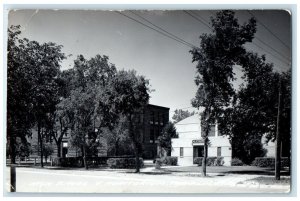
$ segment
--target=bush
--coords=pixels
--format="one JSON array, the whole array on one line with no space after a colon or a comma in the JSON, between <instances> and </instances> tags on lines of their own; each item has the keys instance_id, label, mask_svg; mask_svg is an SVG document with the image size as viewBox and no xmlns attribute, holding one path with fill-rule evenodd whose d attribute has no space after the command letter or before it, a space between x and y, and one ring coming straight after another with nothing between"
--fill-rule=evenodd
<instances>
[{"instance_id":1,"label":"bush","mask_svg":"<svg viewBox=\"0 0 300 201\"><path fill-rule=\"evenodd\" d=\"M231 162L231 166L243 166L244 164L241 160L237 158L233 158Z\"/></svg>"},{"instance_id":2,"label":"bush","mask_svg":"<svg viewBox=\"0 0 300 201\"><path fill-rule=\"evenodd\" d=\"M224 158L222 157L207 157L207 166L223 166L224 162ZM198 164L198 166L202 166L202 163L203 157L195 157L194 160L194 164Z\"/></svg>"},{"instance_id":3,"label":"bush","mask_svg":"<svg viewBox=\"0 0 300 201\"><path fill-rule=\"evenodd\" d=\"M215 161L214 162L214 166L223 166L224 164L224 158L222 157L216 157Z\"/></svg>"},{"instance_id":4,"label":"bush","mask_svg":"<svg viewBox=\"0 0 300 201\"><path fill-rule=\"evenodd\" d=\"M135 158L109 158L107 161L107 165L111 168L122 168L120 169L135 168L136 166L136 162ZM143 167L144 165L143 160L144 159L140 158L140 167Z\"/></svg>"},{"instance_id":5,"label":"bush","mask_svg":"<svg viewBox=\"0 0 300 201\"><path fill-rule=\"evenodd\" d=\"M81 157L73 157L61 158L57 157L53 159L53 164L54 166L69 167L82 167L83 163L83 161Z\"/></svg>"},{"instance_id":6,"label":"bush","mask_svg":"<svg viewBox=\"0 0 300 201\"><path fill-rule=\"evenodd\" d=\"M193 162L194 164L198 164L198 166L202 166L202 163L203 157L195 157Z\"/></svg>"},{"instance_id":7,"label":"bush","mask_svg":"<svg viewBox=\"0 0 300 201\"><path fill-rule=\"evenodd\" d=\"M252 163L253 166L264 167L275 167L275 158L273 157L256 157L254 161ZM286 157L282 157L281 160L281 167L288 167L290 166L290 162L288 158Z\"/></svg>"},{"instance_id":8,"label":"bush","mask_svg":"<svg viewBox=\"0 0 300 201\"><path fill-rule=\"evenodd\" d=\"M176 157L168 156L164 158L163 163L163 164L172 166L176 166L178 162L178 158Z\"/></svg>"}]
</instances>

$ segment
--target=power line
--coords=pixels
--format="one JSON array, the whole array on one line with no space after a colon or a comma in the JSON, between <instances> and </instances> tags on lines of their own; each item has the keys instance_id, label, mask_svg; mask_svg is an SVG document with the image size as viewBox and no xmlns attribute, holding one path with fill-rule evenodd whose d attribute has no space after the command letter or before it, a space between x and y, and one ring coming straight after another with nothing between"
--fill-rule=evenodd
<instances>
[{"instance_id":1,"label":"power line","mask_svg":"<svg viewBox=\"0 0 300 201\"><path fill-rule=\"evenodd\" d=\"M279 61L280 61L284 64L288 64L289 67L290 64L284 62L278 58L270 52L266 50L257 44L253 42L254 45L268 53L273 56L273 57ZM282 69L286 69L282 67L283 66L278 65L278 67L281 67Z\"/></svg>"},{"instance_id":2,"label":"power line","mask_svg":"<svg viewBox=\"0 0 300 201\"><path fill-rule=\"evenodd\" d=\"M196 13L192 11L190 11L192 14L198 17L203 20L203 21L207 27L208 27L212 30L213 29L209 26L209 22L206 21L203 17Z\"/></svg>"},{"instance_id":3,"label":"power line","mask_svg":"<svg viewBox=\"0 0 300 201\"><path fill-rule=\"evenodd\" d=\"M178 42L182 44L191 48L194 48L194 46L190 46L190 45L183 42L163 32L153 28L154 27L149 26L138 20L134 19L134 18L127 15L118 11L114 11L117 13L138 23L146 27L159 33L165 36Z\"/></svg>"},{"instance_id":4,"label":"power line","mask_svg":"<svg viewBox=\"0 0 300 201\"><path fill-rule=\"evenodd\" d=\"M290 62L289 59L287 59L284 57L288 62L285 62L272 53L268 51L262 47L258 45L258 44L253 41L252 42L253 44L259 48L263 50L274 57L276 59L284 64L288 64L288 66L290 65L289 62ZM256 37L259 41L267 46L273 50L278 53L282 56L279 52L272 47L267 44L263 41L257 37ZM282 66L278 65L280 67L283 69L284 69L286 68L282 68ZM210 13L212 13L211 10ZM206 22L205 19L204 21Z\"/></svg>"},{"instance_id":5,"label":"power line","mask_svg":"<svg viewBox=\"0 0 300 201\"><path fill-rule=\"evenodd\" d=\"M189 45L190 46L194 47L195 49L196 47L194 45L180 38L173 34L158 26L153 23L140 15L132 11L130 11L130 12L144 20L160 30L166 33L179 40Z\"/></svg>"},{"instance_id":6,"label":"power line","mask_svg":"<svg viewBox=\"0 0 300 201\"><path fill-rule=\"evenodd\" d=\"M200 19L187 11L184 10L183 12L190 16L198 21L202 24L209 28L211 31L212 29L212 28Z\"/></svg>"},{"instance_id":7,"label":"power line","mask_svg":"<svg viewBox=\"0 0 300 201\"><path fill-rule=\"evenodd\" d=\"M282 54L278 51L266 43L258 37L256 35L256 39L262 43L266 46L273 50L274 51L283 58L287 61L289 62L291 60L289 59Z\"/></svg>"},{"instance_id":8,"label":"power line","mask_svg":"<svg viewBox=\"0 0 300 201\"><path fill-rule=\"evenodd\" d=\"M255 15L250 11L248 11L249 14L257 20L257 22L258 22L270 33L282 43L286 48L290 49L290 47L277 36L264 24L260 21L259 21Z\"/></svg>"}]
</instances>

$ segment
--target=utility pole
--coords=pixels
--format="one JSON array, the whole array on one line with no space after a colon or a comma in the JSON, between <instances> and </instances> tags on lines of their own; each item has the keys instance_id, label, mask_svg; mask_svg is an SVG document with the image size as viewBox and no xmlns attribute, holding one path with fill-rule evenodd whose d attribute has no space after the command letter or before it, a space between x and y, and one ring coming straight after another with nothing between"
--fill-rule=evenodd
<instances>
[{"instance_id":1,"label":"utility pole","mask_svg":"<svg viewBox=\"0 0 300 201\"><path fill-rule=\"evenodd\" d=\"M276 138L276 150L275 167L275 178L276 180L280 180L280 176L281 162L281 140L280 121L282 110L282 88L282 82L280 77L279 83L279 87L278 104L277 121Z\"/></svg>"}]
</instances>

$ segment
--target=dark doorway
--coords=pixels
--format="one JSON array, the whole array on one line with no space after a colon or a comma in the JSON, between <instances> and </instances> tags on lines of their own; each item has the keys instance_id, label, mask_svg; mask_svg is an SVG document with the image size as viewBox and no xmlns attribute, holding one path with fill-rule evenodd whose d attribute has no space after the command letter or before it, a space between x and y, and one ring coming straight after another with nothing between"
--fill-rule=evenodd
<instances>
[{"instance_id":1,"label":"dark doorway","mask_svg":"<svg viewBox=\"0 0 300 201\"><path fill-rule=\"evenodd\" d=\"M204 150L204 146L193 146L193 159L195 159L197 157L203 157L204 155L203 156Z\"/></svg>"},{"instance_id":2,"label":"dark doorway","mask_svg":"<svg viewBox=\"0 0 300 201\"><path fill-rule=\"evenodd\" d=\"M67 157L68 149L67 147L63 147L62 152L62 157L65 158Z\"/></svg>"},{"instance_id":3,"label":"dark doorway","mask_svg":"<svg viewBox=\"0 0 300 201\"><path fill-rule=\"evenodd\" d=\"M63 142L62 145L63 143L62 152L62 157L65 158L67 157L68 151L68 142Z\"/></svg>"}]
</instances>

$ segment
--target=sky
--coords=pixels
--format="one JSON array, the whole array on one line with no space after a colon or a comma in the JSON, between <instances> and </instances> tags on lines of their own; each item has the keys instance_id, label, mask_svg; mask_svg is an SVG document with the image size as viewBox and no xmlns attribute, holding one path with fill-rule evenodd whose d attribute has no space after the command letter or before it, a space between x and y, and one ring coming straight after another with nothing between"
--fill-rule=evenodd
<instances>
[{"instance_id":1,"label":"sky","mask_svg":"<svg viewBox=\"0 0 300 201\"><path fill-rule=\"evenodd\" d=\"M194 80L196 69L196 63L192 63L192 56L189 52L190 47L149 28L155 25L195 46L199 46L200 42L199 35L206 33L211 33L210 18L215 15L216 10L172 11L125 11L121 14L113 11L87 10L15 10L8 13L8 25L21 25L22 36L40 42L54 42L63 46L62 51L67 55L71 55L62 64L62 69L67 69L73 67L73 62L77 55L82 54L88 59L98 54L108 56L111 63L115 64L118 69L135 69L139 75L143 75L150 80L151 88L156 90L150 94L150 103L170 108L170 116L171 118L175 109L183 109L194 110L191 106L191 100L195 95L197 89ZM261 54L265 54L268 62L274 63L274 70L281 72L290 68L291 58L291 17L289 12L282 10L236 10L236 15L240 23L246 22L251 16L255 16L258 21L256 34L253 43L245 45L246 49ZM234 67L237 78L241 76L240 67ZM142 16L153 24L151 24L138 16ZM239 78L235 86L242 82ZM144 25L134 20L141 21Z\"/></svg>"}]
</instances>

